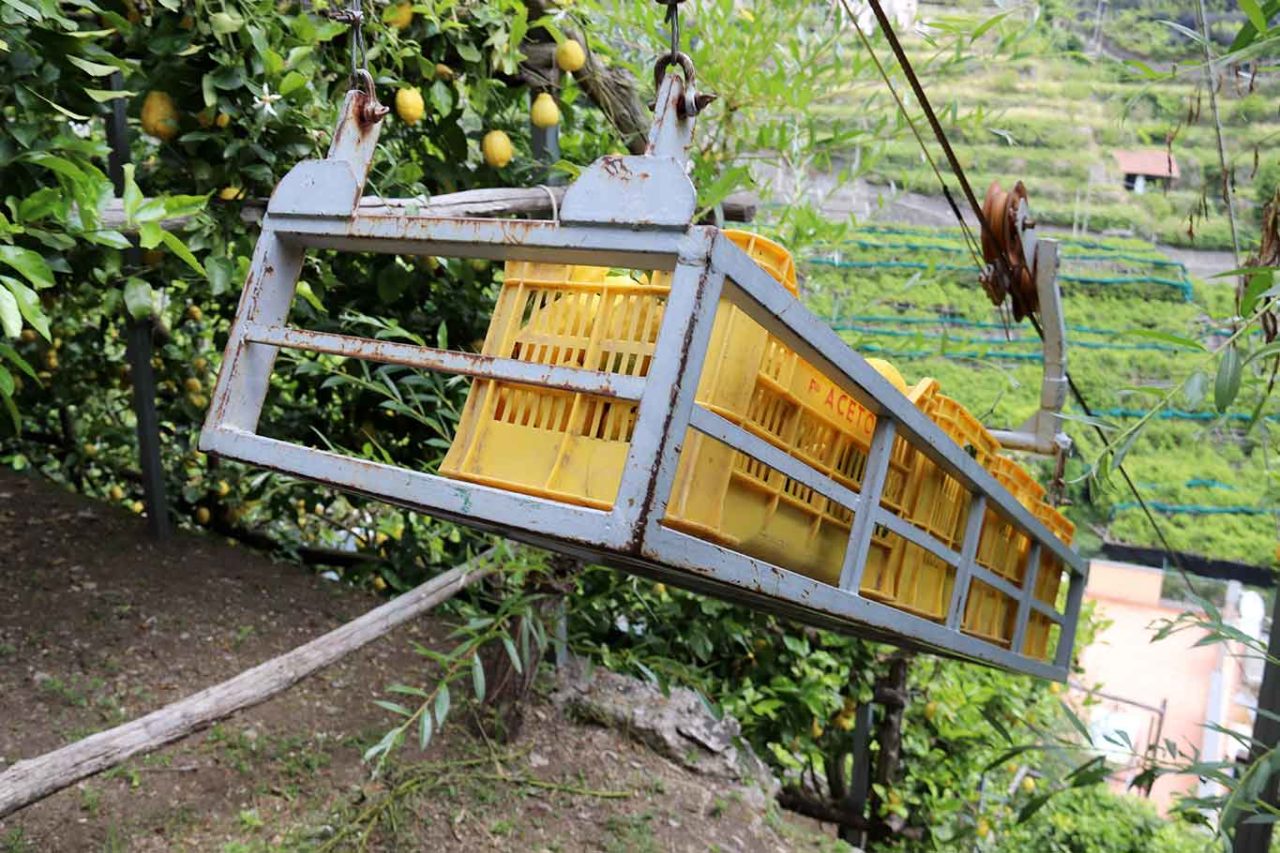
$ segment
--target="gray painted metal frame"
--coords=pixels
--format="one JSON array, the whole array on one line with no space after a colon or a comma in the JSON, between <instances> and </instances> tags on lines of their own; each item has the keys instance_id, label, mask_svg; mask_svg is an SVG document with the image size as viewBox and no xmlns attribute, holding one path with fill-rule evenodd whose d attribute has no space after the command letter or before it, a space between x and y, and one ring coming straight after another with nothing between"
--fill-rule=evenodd
<instances>
[{"instance_id":1,"label":"gray painted metal frame","mask_svg":"<svg viewBox=\"0 0 1280 853\"><path fill-rule=\"evenodd\" d=\"M877 372L716 228L689 225L694 194L683 163L693 120L679 115L680 80L670 75L663 84L649 155L604 159L590 168L589 192L568 190L564 203L573 223L443 218L372 212L358 205L371 142L346 133L348 148L298 170L307 185L292 185L287 175L268 209L202 436L202 450L363 494L826 627L1060 680L1065 678L1087 570L1085 563ZM275 359L282 346L638 402L638 414L615 503L610 510L585 508L260 437L257 428ZM641 378L294 329L286 321L305 251L313 248L508 260L538 260L673 271L673 277L649 372ZM694 398L721 296L730 300L878 417L860 495L698 404ZM662 523L687 430L694 429L761 461L851 510L854 518L839 586L830 585L670 528ZM971 494L969 525L959 553L880 505L879 498L895 437L901 437L948 472ZM957 577L945 622L934 622L858 594L873 530L882 525L954 566ZM1021 588L976 564L978 533L988 507L1030 537L1034 561ZM1015 643L1006 648L960 630L970 577L1002 590L1017 602ZM1032 598L1040 552L1059 559L1072 577L1063 613ZM1020 653L1031 611L1040 612L1062 627L1056 658L1048 663ZM349 197L354 173L358 190L339 216L312 194L325 192L329 163L340 165L334 184ZM620 222L617 212L647 210L635 193L678 200L657 219ZM672 209L690 212L678 229L668 219ZM345 120L354 121L358 106L349 95Z\"/></svg>"}]
</instances>

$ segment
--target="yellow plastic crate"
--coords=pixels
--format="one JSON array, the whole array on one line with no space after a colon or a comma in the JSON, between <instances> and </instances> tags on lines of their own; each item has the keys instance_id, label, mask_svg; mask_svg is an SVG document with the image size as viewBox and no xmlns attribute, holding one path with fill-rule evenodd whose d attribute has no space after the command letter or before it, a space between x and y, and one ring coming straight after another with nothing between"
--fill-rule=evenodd
<instances>
[{"instance_id":1,"label":"yellow plastic crate","mask_svg":"<svg viewBox=\"0 0 1280 853\"><path fill-rule=\"evenodd\" d=\"M475 380L454 440L440 470L442 475L599 509L613 507L638 412L634 403L495 380ZM720 301L696 398L700 404L856 492L861 486L876 417L727 300ZM601 268L510 261L482 352L487 355L639 376L648 372L671 284L667 273L620 275ZM850 511L778 471L703 434L688 431L663 524L833 584L838 582L852 519ZM875 528L860 590L865 595L936 621L944 618L955 580L953 568L883 528ZM953 548L959 548L968 507L968 492L900 437L895 440L881 500L884 507L912 521ZM923 380L910 390L892 365L872 360L876 367L960 444L982 461L995 456L999 445L963 407L939 393L936 380ZM757 235L725 233L795 294L796 269L787 250ZM966 613L966 630L987 637L994 617L971 596L972 617ZM988 563L1003 558L992 539Z\"/></svg>"},{"instance_id":2,"label":"yellow plastic crate","mask_svg":"<svg viewBox=\"0 0 1280 853\"><path fill-rule=\"evenodd\" d=\"M1055 607L1062 578L1063 566L1052 553L1042 552L1033 596L1040 601ZM1023 653L1041 659L1046 658L1052 623L1047 617L1033 610L1029 617ZM1068 546L1072 543L1075 530L1074 524L1053 507L1041 503L1035 509L1035 515Z\"/></svg>"}]
</instances>

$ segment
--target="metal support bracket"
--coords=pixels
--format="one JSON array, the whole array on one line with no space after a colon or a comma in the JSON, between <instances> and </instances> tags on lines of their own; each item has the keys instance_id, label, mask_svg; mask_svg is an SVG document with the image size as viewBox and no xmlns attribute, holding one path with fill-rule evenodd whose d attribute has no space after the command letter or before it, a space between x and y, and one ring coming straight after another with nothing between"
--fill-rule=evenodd
<instances>
[{"instance_id":1,"label":"metal support bracket","mask_svg":"<svg viewBox=\"0 0 1280 853\"><path fill-rule=\"evenodd\" d=\"M992 433L1004 448L1050 456L1057 456L1070 450L1071 441L1062 428L1062 411L1068 392L1065 324L1057 275L1059 264L1059 243L1055 240L1033 238L1034 230L1028 230L1023 238L1026 246L1034 251L1036 283L1043 335L1043 372L1039 409L1016 430L993 430Z\"/></svg>"}]
</instances>

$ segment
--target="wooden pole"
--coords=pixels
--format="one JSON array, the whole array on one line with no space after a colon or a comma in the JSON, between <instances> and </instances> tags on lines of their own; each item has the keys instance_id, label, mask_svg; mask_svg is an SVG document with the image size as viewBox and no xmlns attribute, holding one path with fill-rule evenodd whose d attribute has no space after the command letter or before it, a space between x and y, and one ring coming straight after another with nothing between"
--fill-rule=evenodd
<instances>
[{"instance_id":1,"label":"wooden pole","mask_svg":"<svg viewBox=\"0 0 1280 853\"><path fill-rule=\"evenodd\" d=\"M75 783L117 765L134 756L148 752L181 739L235 713L258 704L450 598L493 571L488 551L399 597L302 646L229 679L130 722L96 734L36 758L20 761L0 775L0 819Z\"/></svg>"}]
</instances>

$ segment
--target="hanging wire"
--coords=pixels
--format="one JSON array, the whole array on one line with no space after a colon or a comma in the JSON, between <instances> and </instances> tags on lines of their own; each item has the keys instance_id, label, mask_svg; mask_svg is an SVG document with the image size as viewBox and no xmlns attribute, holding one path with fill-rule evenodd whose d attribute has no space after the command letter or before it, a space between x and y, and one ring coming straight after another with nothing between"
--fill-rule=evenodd
<instances>
[{"instance_id":1,"label":"hanging wire","mask_svg":"<svg viewBox=\"0 0 1280 853\"><path fill-rule=\"evenodd\" d=\"M946 155L951 169L962 188L981 228L985 230L989 227L977 198L917 76L878 0L867 0L879 25L926 116L936 139ZM969 244L970 251L975 252L973 236L949 191L915 124L865 35L857 23L847 0L840 0L841 5L901 111L934 172ZM1193 593L1197 591L1178 553L1172 547L1161 526L1125 468L1122 463L1116 467L1171 561ZM1092 417L1092 409L1068 371L1066 377L1071 394L1086 416ZM1044 332L1034 314L1028 314L1034 329L1043 342ZM1108 441L1102 429L1095 423L1094 428L1106 445ZM979 255L975 253L975 261L983 268Z\"/></svg>"}]
</instances>

